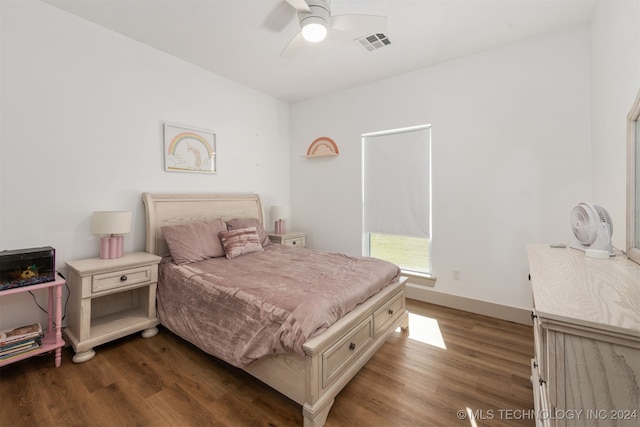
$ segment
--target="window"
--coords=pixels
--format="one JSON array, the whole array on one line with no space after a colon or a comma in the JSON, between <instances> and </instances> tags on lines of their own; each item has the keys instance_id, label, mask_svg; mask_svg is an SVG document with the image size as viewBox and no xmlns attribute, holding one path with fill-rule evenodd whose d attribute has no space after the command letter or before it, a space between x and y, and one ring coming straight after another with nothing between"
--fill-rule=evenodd
<instances>
[{"instance_id":1,"label":"window","mask_svg":"<svg viewBox=\"0 0 640 427\"><path fill-rule=\"evenodd\" d=\"M430 149L431 143L430 125L414 127L366 134L362 135L363 173L363 255L384 259L399 265L405 271L420 273L431 273L430 253L431 235Z\"/></svg>"}]
</instances>

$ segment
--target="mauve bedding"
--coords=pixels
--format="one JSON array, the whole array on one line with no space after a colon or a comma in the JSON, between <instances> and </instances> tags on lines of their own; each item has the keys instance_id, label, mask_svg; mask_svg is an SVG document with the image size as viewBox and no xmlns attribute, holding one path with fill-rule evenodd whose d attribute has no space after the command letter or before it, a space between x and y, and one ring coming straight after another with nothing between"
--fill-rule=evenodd
<instances>
[{"instance_id":1,"label":"mauve bedding","mask_svg":"<svg viewBox=\"0 0 640 427\"><path fill-rule=\"evenodd\" d=\"M199 262L177 265L166 257L161 264L157 295L158 315L161 323L173 332L207 352L237 367L243 367L269 354L293 352L303 355L303 344L310 338L319 334L340 318L399 277L401 271L395 264L376 259L350 256L282 245L268 245L263 251L243 255L233 259L214 258Z\"/></svg>"}]
</instances>

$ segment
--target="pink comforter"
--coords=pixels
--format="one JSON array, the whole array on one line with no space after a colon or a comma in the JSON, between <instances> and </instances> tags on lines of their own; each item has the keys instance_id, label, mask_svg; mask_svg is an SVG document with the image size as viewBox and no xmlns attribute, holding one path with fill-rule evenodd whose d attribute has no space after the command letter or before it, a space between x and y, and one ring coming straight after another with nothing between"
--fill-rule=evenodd
<instances>
[{"instance_id":1,"label":"pink comforter","mask_svg":"<svg viewBox=\"0 0 640 427\"><path fill-rule=\"evenodd\" d=\"M400 272L397 266L385 261L272 244L260 252L243 255L233 259L217 258L179 266L167 259L161 263L158 287L158 313L161 323L173 332L207 352L238 367L243 367L266 355L293 351L303 356L303 344L310 338L319 334L358 305L398 278Z\"/></svg>"}]
</instances>

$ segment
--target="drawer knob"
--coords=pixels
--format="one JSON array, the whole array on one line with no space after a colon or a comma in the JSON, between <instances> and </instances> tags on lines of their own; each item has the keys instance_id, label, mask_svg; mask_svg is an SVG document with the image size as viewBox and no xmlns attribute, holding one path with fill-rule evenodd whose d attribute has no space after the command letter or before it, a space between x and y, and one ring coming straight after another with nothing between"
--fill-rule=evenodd
<instances>
[{"instance_id":1,"label":"drawer knob","mask_svg":"<svg viewBox=\"0 0 640 427\"><path fill-rule=\"evenodd\" d=\"M391 315L395 314L394 313L394 310L390 308L388 310L388 314Z\"/></svg>"},{"instance_id":2,"label":"drawer knob","mask_svg":"<svg viewBox=\"0 0 640 427\"><path fill-rule=\"evenodd\" d=\"M351 342L349 346L349 350L354 350L356 346L355 343Z\"/></svg>"},{"instance_id":3,"label":"drawer knob","mask_svg":"<svg viewBox=\"0 0 640 427\"><path fill-rule=\"evenodd\" d=\"M297 243L297 241L293 241L292 244L292 245L296 245Z\"/></svg>"},{"instance_id":4,"label":"drawer knob","mask_svg":"<svg viewBox=\"0 0 640 427\"><path fill-rule=\"evenodd\" d=\"M122 282L125 282L127 280L127 276L126 275L122 275L120 278L121 283Z\"/></svg>"}]
</instances>

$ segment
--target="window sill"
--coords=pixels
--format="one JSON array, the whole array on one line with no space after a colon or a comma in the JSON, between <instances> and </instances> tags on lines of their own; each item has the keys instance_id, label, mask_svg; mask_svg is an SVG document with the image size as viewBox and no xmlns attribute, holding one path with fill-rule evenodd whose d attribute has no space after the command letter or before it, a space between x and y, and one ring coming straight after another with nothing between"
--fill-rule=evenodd
<instances>
[{"instance_id":1,"label":"window sill","mask_svg":"<svg viewBox=\"0 0 640 427\"><path fill-rule=\"evenodd\" d=\"M413 271L404 271L404 270L400 273L404 276L408 277L410 283L418 285L430 287L434 287L436 282L437 277L427 273L420 273Z\"/></svg>"}]
</instances>

